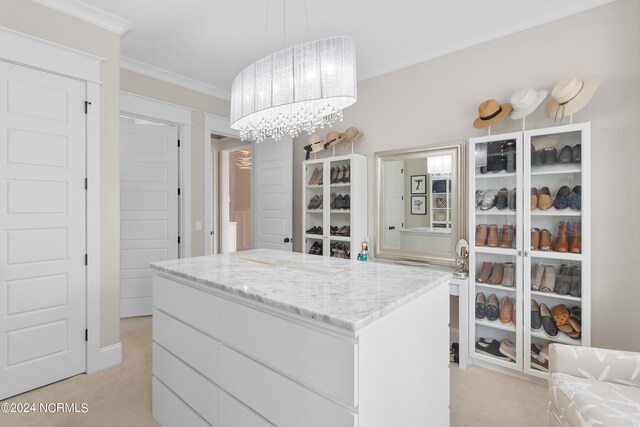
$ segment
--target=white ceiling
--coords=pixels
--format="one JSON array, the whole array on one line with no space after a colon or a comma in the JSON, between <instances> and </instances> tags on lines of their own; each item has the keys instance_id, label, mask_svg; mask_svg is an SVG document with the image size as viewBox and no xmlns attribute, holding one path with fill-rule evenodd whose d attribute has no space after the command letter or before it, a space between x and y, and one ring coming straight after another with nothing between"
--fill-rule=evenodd
<instances>
[{"instance_id":1,"label":"white ceiling","mask_svg":"<svg viewBox=\"0 0 640 427\"><path fill-rule=\"evenodd\" d=\"M228 93L233 78L245 66L277 50L308 40L304 0L286 1L286 33L283 41L283 0L82 0L86 4L127 20L133 28L122 40L122 55L135 61L122 61L125 67L142 69L140 62L205 84L223 95ZM308 11L308 38L315 39L348 34L356 39L358 78L363 80L454 51L608 3L614 0L414 0L306 0Z\"/></svg>"}]
</instances>

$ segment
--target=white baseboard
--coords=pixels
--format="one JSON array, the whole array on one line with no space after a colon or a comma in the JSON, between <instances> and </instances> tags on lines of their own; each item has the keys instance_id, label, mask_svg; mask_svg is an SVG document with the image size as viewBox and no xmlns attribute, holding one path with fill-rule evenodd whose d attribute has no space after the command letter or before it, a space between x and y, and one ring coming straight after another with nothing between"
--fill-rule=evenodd
<instances>
[{"instance_id":1,"label":"white baseboard","mask_svg":"<svg viewBox=\"0 0 640 427\"><path fill-rule=\"evenodd\" d=\"M97 362L90 371L87 371L88 374L100 371L111 367L116 366L122 363L123 352L121 343L117 343L106 347L102 347L100 350L98 360Z\"/></svg>"}]
</instances>

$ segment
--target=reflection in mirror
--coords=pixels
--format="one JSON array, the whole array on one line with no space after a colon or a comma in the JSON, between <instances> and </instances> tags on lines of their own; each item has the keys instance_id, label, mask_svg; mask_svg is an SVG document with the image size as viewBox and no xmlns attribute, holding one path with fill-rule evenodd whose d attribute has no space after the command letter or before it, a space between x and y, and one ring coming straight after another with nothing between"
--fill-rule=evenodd
<instances>
[{"instance_id":1,"label":"reflection in mirror","mask_svg":"<svg viewBox=\"0 0 640 427\"><path fill-rule=\"evenodd\" d=\"M444 264L453 264L455 259L455 245L459 238L462 228L459 222L462 218L460 210L461 202L460 186L462 169L459 164L463 158L461 154L462 143L444 146L376 153L377 192L376 245L376 256L386 258L418 260Z\"/></svg>"}]
</instances>

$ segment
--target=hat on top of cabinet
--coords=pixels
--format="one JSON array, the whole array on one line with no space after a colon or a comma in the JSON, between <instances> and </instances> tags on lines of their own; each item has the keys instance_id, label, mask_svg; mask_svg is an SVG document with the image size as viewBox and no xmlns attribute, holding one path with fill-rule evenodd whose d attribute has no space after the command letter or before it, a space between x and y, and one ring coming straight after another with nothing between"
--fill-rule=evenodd
<instances>
[{"instance_id":1,"label":"hat on top of cabinet","mask_svg":"<svg viewBox=\"0 0 640 427\"><path fill-rule=\"evenodd\" d=\"M523 118L535 111L544 100L548 94L548 90L543 90L537 91L530 87L526 87L516 92L511 96L510 100L513 109L509 117L514 120Z\"/></svg>"},{"instance_id":2,"label":"hat on top of cabinet","mask_svg":"<svg viewBox=\"0 0 640 427\"><path fill-rule=\"evenodd\" d=\"M478 108L478 116L473 123L474 127L479 129L487 127L499 122L505 118L512 110L512 105L509 103L501 104L494 99L490 99L481 103Z\"/></svg>"},{"instance_id":3,"label":"hat on top of cabinet","mask_svg":"<svg viewBox=\"0 0 640 427\"><path fill-rule=\"evenodd\" d=\"M319 135L315 134L309 136L308 140L308 144L311 148L311 152L314 153L324 150L324 144L322 139Z\"/></svg>"},{"instance_id":4,"label":"hat on top of cabinet","mask_svg":"<svg viewBox=\"0 0 640 427\"><path fill-rule=\"evenodd\" d=\"M335 145L336 145L342 141L343 137L338 131L331 131L326 135L325 139L326 141L325 145L325 149L326 149Z\"/></svg>"},{"instance_id":5,"label":"hat on top of cabinet","mask_svg":"<svg viewBox=\"0 0 640 427\"><path fill-rule=\"evenodd\" d=\"M356 127L348 127L341 135L341 137L345 139L345 144L350 144L348 143L353 142L363 136L363 133L359 131Z\"/></svg>"},{"instance_id":6,"label":"hat on top of cabinet","mask_svg":"<svg viewBox=\"0 0 640 427\"><path fill-rule=\"evenodd\" d=\"M562 80L556 84L551 93L551 97L547 105L547 110L550 117L557 121L561 120L566 116L576 113L587 105L597 89L601 81L598 79L581 79L575 77Z\"/></svg>"}]
</instances>

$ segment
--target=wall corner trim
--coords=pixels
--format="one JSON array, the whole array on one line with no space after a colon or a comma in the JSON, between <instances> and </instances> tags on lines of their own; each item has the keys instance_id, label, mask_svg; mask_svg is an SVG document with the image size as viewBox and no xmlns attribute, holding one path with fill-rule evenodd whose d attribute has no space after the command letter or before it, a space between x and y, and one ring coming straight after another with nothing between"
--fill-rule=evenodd
<instances>
[{"instance_id":1,"label":"wall corner trim","mask_svg":"<svg viewBox=\"0 0 640 427\"><path fill-rule=\"evenodd\" d=\"M49 8L68 15L97 26L120 35L121 38L125 36L134 28L127 20L77 0L32 0L35 2Z\"/></svg>"},{"instance_id":2,"label":"wall corner trim","mask_svg":"<svg viewBox=\"0 0 640 427\"><path fill-rule=\"evenodd\" d=\"M230 91L176 73L133 59L125 56L121 56L120 61L121 68L127 70L150 77L166 82L202 93L225 100L229 101L231 96Z\"/></svg>"},{"instance_id":3,"label":"wall corner trim","mask_svg":"<svg viewBox=\"0 0 640 427\"><path fill-rule=\"evenodd\" d=\"M118 343L104 347L100 348L99 354L98 358L94 362L87 366L87 374L89 374L112 367L118 365L122 363L123 353L122 345L119 341Z\"/></svg>"}]
</instances>

